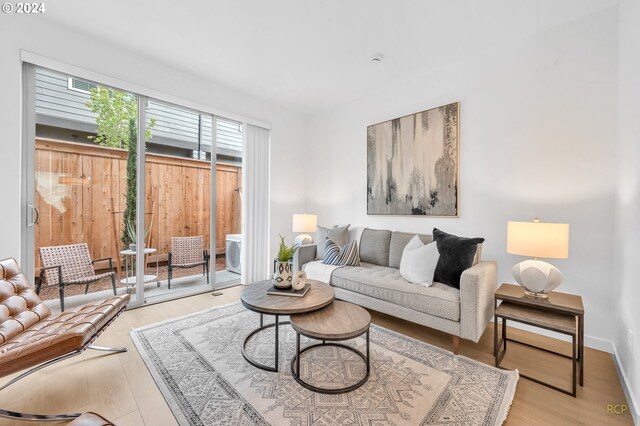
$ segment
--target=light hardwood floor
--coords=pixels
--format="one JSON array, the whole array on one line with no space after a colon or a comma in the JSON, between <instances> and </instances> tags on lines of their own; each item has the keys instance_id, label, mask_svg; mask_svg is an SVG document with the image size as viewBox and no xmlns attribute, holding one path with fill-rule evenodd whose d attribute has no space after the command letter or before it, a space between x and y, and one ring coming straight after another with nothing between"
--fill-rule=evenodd
<instances>
[{"instance_id":1,"label":"light hardwood floor","mask_svg":"<svg viewBox=\"0 0 640 426\"><path fill-rule=\"evenodd\" d=\"M121 426L137 425L158 426L176 424L173 416L129 337L129 329L238 301L242 287L233 287L223 291L221 297L205 294L125 312L95 343L104 346L125 346L130 349L127 353L112 355L91 351L33 374L0 394L0 406L10 410L44 413L95 411L109 418ZM607 404L626 403L611 355L587 348L585 356L585 387L578 387L578 398L571 397L521 378L518 383L516 395L505 425L564 425L581 424L594 425L617 424L633 424L629 415L607 415L606 410ZM523 373L528 372L567 387L570 382L570 361L510 343L504 362L505 366L517 365ZM451 351L451 336L381 314L372 312L372 322ZM493 366L492 346L493 330L491 323L479 343L461 341L460 354ZM521 339L556 350L569 350L569 344L541 336L509 328L510 337ZM36 424L29 422L15 422L0 418L0 425L17 424L21 425Z\"/></svg>"}]
</instances>

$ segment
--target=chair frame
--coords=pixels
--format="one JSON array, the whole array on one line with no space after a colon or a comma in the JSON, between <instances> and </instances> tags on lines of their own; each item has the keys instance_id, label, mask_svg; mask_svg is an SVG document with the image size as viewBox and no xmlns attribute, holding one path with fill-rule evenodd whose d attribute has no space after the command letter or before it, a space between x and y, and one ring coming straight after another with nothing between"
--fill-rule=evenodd
<instances>
[{"instance_id":1,"label":"chair frame","mask_svg":"<svg viewBox=\"0 0 640 426\"><path fill-rule=\"evenodd\" d=\"M36 286L35 291L38 296L42 288L58 287L59 291L59 297L61 309L61 312L64 312L64 290L65 286L74 285L85 285L85 294L88 294L89 285L98 281L104 277L99 278L83 283L64 283L62 276L62 269L61 265L54 265L56 266L42 267L39 275L36 280ZM90 261L93 266L96 262L105 261L109 261L109 270L114 295L117 295L116 282L116 274L113 265L113 259L110 257ZM58 284L42 285L45 279L45 270L56 269L58 270Z\"/></svg>"},{"instance_id":2,"label":"chair frame","mask_svg":"<svg viewBox=\"0 0 640 426\"><path fill-rule=\"evenodd\" d=\"M171 287L171 280L173 277L173 268L178 268L187 269L202 266L203 270L203 276L206 275L207 284L211 283L210 282L210 255L206 248L203 252L203 262L194 264L188 266L172 265L172 252L168 252L168 289L172 288Z\"/></svg>"},{"instance_id":3,"label":"chair frame","mask_svg":"<svg viewBox=\"0 0 640 426\"><path fill-rule=\"evenodd\" d=\"M0 387L0 392L22 379L40 370L49 366L78 355L88 349L113 353L121 353L129 351L126 347L120 348L106 347L91 345L97 338L126 308L124 305L123 308L119 311L92 336L83 347L62 355L40 364L30 369L19 375ZM16 412L0 408L0 417L8 418L14 420L47 421L56 421L73 419L78 417L83 413L59 414L33 414Z\"/></svg>"}]
</instances>

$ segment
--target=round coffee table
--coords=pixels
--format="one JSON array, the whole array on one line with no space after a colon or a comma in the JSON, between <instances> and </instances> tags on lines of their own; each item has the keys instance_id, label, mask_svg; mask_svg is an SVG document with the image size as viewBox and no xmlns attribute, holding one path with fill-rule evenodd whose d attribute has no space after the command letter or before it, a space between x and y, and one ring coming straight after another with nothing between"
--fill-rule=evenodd
<instances>
[{"instance_id":1,"label":"round coffee table","mask_svg":"<svg viewBox=\"0 0 640 426\"><path fill-rule=\"evenodd\" d=\"M308 389L318 393L335 394L349 392L362 386L368 379L370 373L369 328L371 320L370 314L362 307L342 301L336 301L322 309L308 313L292 315L290 323L296 333L296 354L291 361L291 374L299 384ZM323 388L312 385L300 378L300 358L303 353L313 348L322 346L333 346L349 350L361 357L366 364L366 374L358 383L342 388ZM336 342L355 338L366 333L366 355L354 348ZM321 339L322 343L317 343L300 350L300 335L317 340Z\"/></svg>"},{"instance_id":2,"label":"round coffee table","mask_svg":"<svg viewBox=\"0 0 640 426\"><path fill-rule=\"evenodd\" d=\"M248 334L242 345L242 354L246 361L258 368L277 373L279 361L279 325L289 324L289 321L279 322L279 316L284 315L290 315L314 311L325 307L333 302L335 295L333 288L328 284L314 280L308 280L311 286L307 293L302 297L297 297L277 295L268 295L267 291L273 284L273 280L269 280L250 285L244 289L241 295L241 301L245 308L260 314L260 327ZM257 362L251 359L246 352L246 346L250 338L257 333L271 327L275 327L275 353L274 368ZM276 317L274 323L264 325L263 315L272 315Z\"/></svg>"}]
</instances>

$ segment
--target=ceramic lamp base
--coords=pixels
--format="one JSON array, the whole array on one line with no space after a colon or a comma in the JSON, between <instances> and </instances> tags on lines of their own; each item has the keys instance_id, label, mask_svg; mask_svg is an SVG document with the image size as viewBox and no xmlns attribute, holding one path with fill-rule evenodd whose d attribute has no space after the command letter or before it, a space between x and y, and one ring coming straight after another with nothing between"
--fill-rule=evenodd
<instances>
[{"instance_id":1,"label":"ceramic lamp base","mask_svg":"<svg viewBox=\"0 0 640 426\"><path fill-rule=\"evenodd\" d=\"M551 292L561 284L563 279L562 273L554 266L544 261L534 259L521 262L513 266L512 273L515 280L525 289L525 293L529 296L536 297L547 297L547 293Z\"/></svg>"},{"instance_id":2,"label":"ceramic lamp base","mask_svg":"<svg viewBox=\"0 0 640 426\"><path fill-rule=\"evenodd\" d=\"M311 236L306 234L301 234L294 238L294 245L297 246L312 244L312 240L313 241Z\"/></svg>"}]
</instances>

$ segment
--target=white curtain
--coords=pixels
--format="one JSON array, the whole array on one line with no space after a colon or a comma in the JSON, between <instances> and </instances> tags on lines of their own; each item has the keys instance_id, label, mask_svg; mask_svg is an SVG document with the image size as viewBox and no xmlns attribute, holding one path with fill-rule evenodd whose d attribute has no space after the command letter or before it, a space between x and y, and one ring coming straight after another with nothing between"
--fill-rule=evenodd
<instances>
[{"instance_id":1,"label":"white curtain","mask_svg":"<svg viewBox=\"0 0 640 426\"><path fill-rule=\"evenodd\" d=\"M269 252L269 233L270 213L269 209L270 189L270 130L244 123L243 140L242 197L242 233L243 237L241 265L242 283L249 284L267 279L270 273Z\"/></svg>"}]
</instances>

